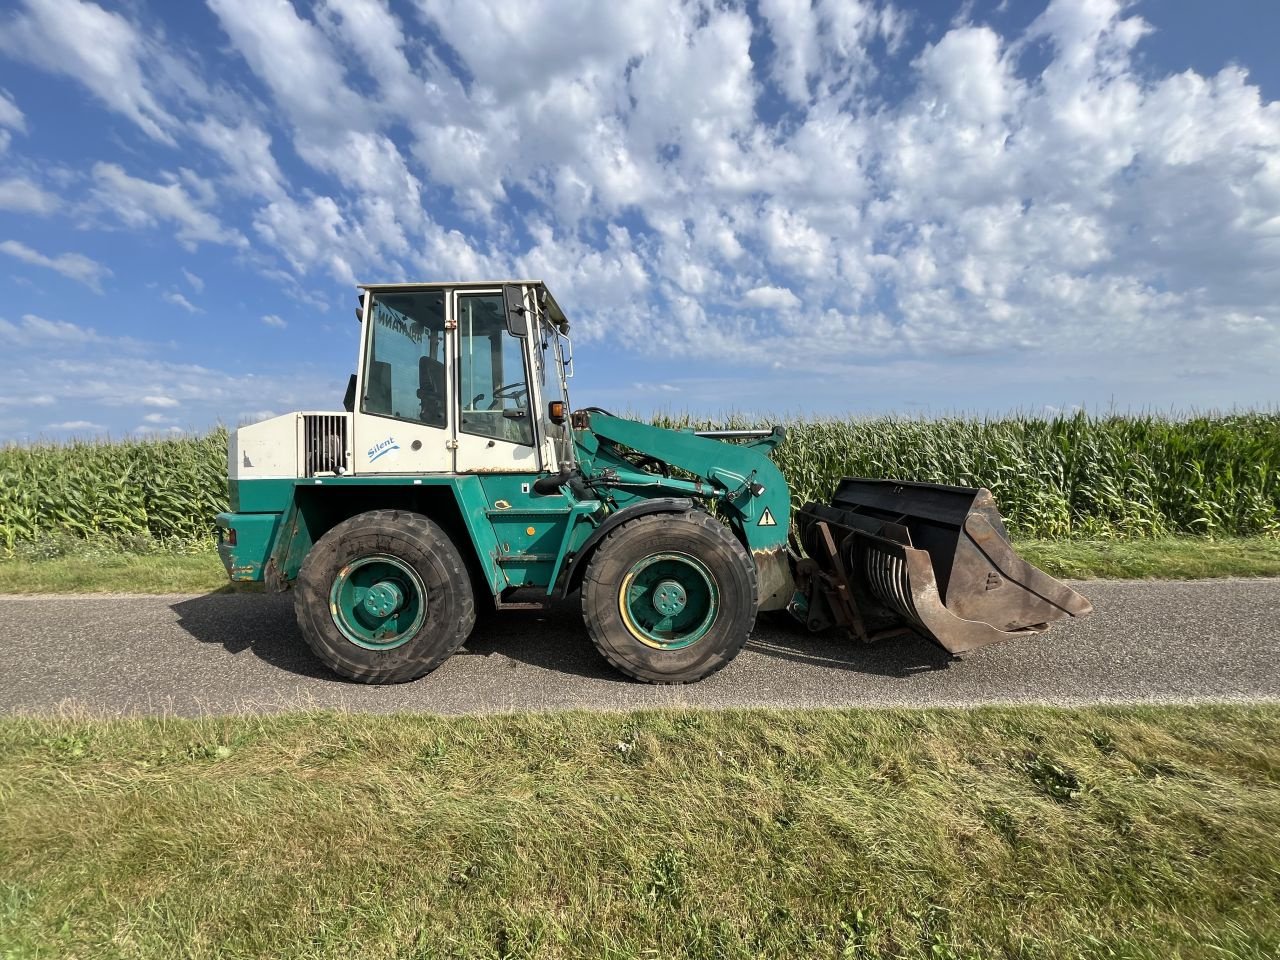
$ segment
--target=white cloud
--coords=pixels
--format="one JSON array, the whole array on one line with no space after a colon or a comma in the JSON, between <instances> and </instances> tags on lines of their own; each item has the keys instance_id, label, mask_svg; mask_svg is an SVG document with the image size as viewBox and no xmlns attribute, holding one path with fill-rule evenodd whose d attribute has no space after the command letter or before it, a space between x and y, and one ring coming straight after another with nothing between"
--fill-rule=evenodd
<instances>
[{"instance_id":1,"label":"white cloud","mask_svg":"<svg viewBox=\"0 0 1280 960\"><path fill-rule=\"evenodd\" d=\"M284 329L287 325L286 321L277 315L273 314L267 314L262 317L262 323L267 326L279 329Z\"/></svg>"},{"instance_id":2,"label":"white cloud","mask_svg":"<svg viewBox=\"0 0 1280 960\"><path fill-rule=\"evenodd\" d=\"M97 293L102 293L101 282L111 276L113 272L102 264L78 253L64 253L53 257L47 256L18 241L7 240L0 243L0 251L29 264L53 270L69 278L84 284Z\"/></svg>"},{"instance_id":3,"label":"white cloud","mask_svg":"<svg viewBox=\"0 0 1280 960\"><path fill-rule=\"evenodd\" d=\"M150 424L163 424L169 421L171 419L163 414L155 413L144 415L143 422Z\"/></svg>"},{"instance_id":4,"label":"white cloud","mask_svg":"<svg viewBox=\"0 0 1280 960\"><path fill-rule=\"evenodd\" d=\"M351 264L352 258L368 259L374 252L348 221L333 198L323 195L302 203L291 199L272 202L257 212L254 226L259 237L279 251L297 273L302 274L317 266L325 266L338 282L355 283L355 277Z\"/></svg>"},{"instance_id":5,"label":"white cloud","mask_svg":"<svg viewBox=\"0 0 1280 960\"><path fill-rule=\"evenodd\" d=\"M756 287L746 292L743 297L743 301L749 306L768 309L779 310L795 309L800 305L800 301L790 289L783 287L765 285Z\"/></svg>"},{"instance_id":6,"label":"white cloud","mask_svg":"<svg viewBox=\"0 0 1280 960\"><path fill-rule=\"evenodd\" d=\"M21 132L26 132L25 116L6 90L0 88L0 125Z\"/></svg>"},{"instance_id":7,"label":"white cloud","mask_svg":"<svg viewBox=\"0 0 1280 960\"><path fill-rule=\"evenodd\" d=\"M180 434L185 432L182 427L173 424L165 425L158 425L148 422L144 417L144 422L135 427L131 432L135 434L151 435L160 434Z\"/></svg>"},{"instance_id":8,"label":"white cloud","mask_svg":"<svg viewBox=\"0 0 1280 960\"><path fill-rule=\"evenodd\" d=\"M170 291L162 294L162 299L171 304L177 306L190 313L194 314L204 312L200 308L191 303L182 293L175 291Z\"/></svg>"},{"instance_id":9,"label":"white cloud","mask_svg":"<svg viewBox=\"0 0 1280 960\"><path fill-rule=\"evenodd\" d=\"M67 421L48 424L46 429L61 431L82 431L86 430L101 431L106 429L104 424L83 420L71 420Z\"/></svg>"},{"instance_id":10,"label":"white cloud","mask_svg":"<svg viewBox=\"0 0 1280 960\"><path fill-rule=\"evenodd\" d=\"M831 95L833 89L851 81L855 87L870 78L874 68L866 45L879 37L892 49L901 41L906 20L891 3L881 6L862 0L762 0L760 10L769 26L776 52L771 63L771 74L782 90L794 103L803 104Z\"/></svg>"},{"instance_id":11,"label":"white cloud","mask_svg":"<svg viewBox=\"0 0 1280 960\"><path fill-rule=\"evenodd\" d=\"M191 287L198 293L202 293L205 285L203 278L182 267L181 272L184 278Z\"/></svg>"},{"instance_id":12,"label":"white cloud","mask_svg":"<svg viewBox=\"0 0 1280 960\"><path fill-rule=\"evenodd\" d=\"M143 63L159 54L127 19L94 3L77 0L24 0L24 10L15 12L0 27L0 51L48 71L77 79L111 109L129 118L150 137L168 143L174 142L167 128L174 122L148 89Z\"/></svg>"},{"instance_id":13,"label":"white cloud","mask_svg":"<svg viewBox=\"0 0 1280 960\"><path fill-rule=\"evenodd\" d=\"M13 212L40 215L46 215L58 209L61 203L58 197L46 191L26 178L20 177L0 178L0 209Z\"/></svg>"},{"instance_id":14,"label":"white cloud","mask_svg":"<svg viewBox=\"0 0 1280 960\"><path fill-rule=\"evenodd\" d=\"M162 395L146 395L141 398L140 402L146 406L165 408L170 408L179 406L179 401L171 397Z\"/></svg>"},{"instance_id":15,"label":"white cloud","mask_svg":"<svg viewBox=\"0 0 1280 960\"><path fill-rule=\"evenodd\" d=\"M0 406L8 406L12 407L19 406L25 407L34 406L50 406L56 402L56 398L50 394L38 394L31 396L0 396Z\"/></svg>"},{"instance_id":16,"label":"white cloud","mask_svg":"<svg viewBox=\"0 0 1280 960\"><path fill-rule=\"evenodd\" d=\"M265 130L248 120L241 120L237 126L230 126L212 118L206 118L192 126L191 132L199 142L216 153L231 172L226 181L241 193L274 199L285 195L284 177L271 150L271 137Z\"/></svg>"},{"instance_id":17,"label":"white cloud","mask_svg":"<svg viewBox=\"0 0 1280 960\"><path fill-rule=\"evenodd\" d=\"M335 124L357 122L369 109L345 84L345 70L328 40L315 24L299 16L293 5L285 0L209 0L209 4L235 46L296 124L332 129Z\"/></svg>"},{"instance_id":18,"label":"white cloud","mask_svg":"<svg viewBox=\"0 0 1280 960\"><path fill-rule=\"evenodd\" d=\"M0 318L0 341L19 346L28 347L40 342L85 343L97 343L103 340L94 330L63 321L51 320L32 314L27 314L22 317L20 325Z\"/></svg>"},{"instance_id":19,"label":"white cloud","mask_svg":"<svg viewBox=\"0 0 1280 960\"><path fill-rule=\"evenodd\" d=\"M167 174L168 183L158 183L130 176L119 165L99 162L93 166L94 197L101 210L117 217L130 227L141 228L166 224L175 227L175 237L188 249L195 249L200 242L244 246L246 240L238 231L223 226L215 215L203 208L212 194L199 177L189 174L182 178ZM191 195L184 182L198 193L205 193L205 202Z\"/></svg>"}]
</instances>

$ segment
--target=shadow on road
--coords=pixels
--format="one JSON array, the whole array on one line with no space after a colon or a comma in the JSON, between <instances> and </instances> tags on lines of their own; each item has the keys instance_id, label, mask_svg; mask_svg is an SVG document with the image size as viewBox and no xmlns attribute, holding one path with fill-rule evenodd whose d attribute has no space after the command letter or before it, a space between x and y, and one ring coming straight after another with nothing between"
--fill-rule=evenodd
<instances>
[{"instance_id":1,"label":"shadow on road","mask_svg":"<svg viewBox=\"0 0 1280 960\"><path fill-rule=\"evenodd\" d=\"M485 657L499 655L526 665L593 679L630 683L634 682L611 667L596 651L583 624L577 597L556 604L544 611L514 611L492 612L481 618L471 636L457 655Z\"/></svg>"},{"instance_id":2,"label":"shadow on road","mask_svg":"<svg viewBox=\"0 0 1280 960\"><path fill-rule=\"evenodd\" d=\"M247 650L274 667L302 676L324 679L337 679L335 675L316 659L306 645L297 626L291 595L259 595L217 592L176 602L170 608L179 616L178 625L199 642L222 645L229 653L237 654Z\"/></svg>"},{"instance_id":3,"label":"shadow on road","mask_svg":"<svg viewBox=\"0 0 1280 960\"><path fill-rule=\"evenodd\" d=\"M233 654L249 651L272 666L305 677L345 682L311 655L296 624L291 595L257 595L215 593L176 602L172 606L182 628L198 642L219 644ZM455 656L500 657L529 666L592 679L631 683L630 679L617 672L596 652L583 625L577 599L557 603L546 611L507 611L483 616L465 645ZM912 634L868 646L846 640L834 631L819 635L808 633L774 617L762 615L746 648L749 652L802 664L841 669L895 678L945 669L953 659L941 648Z\"/></svg>"},{"instance_id":4,"label":"shadow on road","mask_svg":"<svg viewBox=\"0 0 1280 960\"><path fill-rule=\"evenodd\" d=\"M762 614L746 649L760 654L807 665L847 670L870 675L899 678L946 669L956 659L941 647L914 634L906 634L870 644L863 644L847 638L834 629L821 634L813 634L796 625Z\"/></svg>"}]
</instances>

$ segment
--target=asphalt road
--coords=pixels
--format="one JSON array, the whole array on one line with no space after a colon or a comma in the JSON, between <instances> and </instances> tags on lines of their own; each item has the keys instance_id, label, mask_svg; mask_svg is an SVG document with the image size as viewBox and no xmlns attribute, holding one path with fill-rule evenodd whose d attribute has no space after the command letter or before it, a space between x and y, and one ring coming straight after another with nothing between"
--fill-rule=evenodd
<instances>
[{"instance_id":1,"label":"asphalt road","mask_svg":"<svg viewBox=\"0 0 1280 960\"><path fill-rule=\"evenodd\" d=\"M1280 701L1280 580L1226 580L1191 582L1094 582L1077 585L1096 605L1093 617L1056 626L1043 636L1000 644L956 661L927 641L908 636L868 647L791 630L763 620L737 661L706 681L686 687L651 687L628 681L608 667L591 646L573 601L545 613L505 613L477 631L463 649L426 679L390 687L370 687L343 681L314 661L297 631L290 596L244 595L176 596L2 596L0 602L5 655L0 681L0 712L48 712L77 707L108 713L224 714L315 707L371 712L418 711L449 713L586 708L897 705L911 706L1033 702L1070 705L1109 702Z\"/></svg>"}]
</instances>

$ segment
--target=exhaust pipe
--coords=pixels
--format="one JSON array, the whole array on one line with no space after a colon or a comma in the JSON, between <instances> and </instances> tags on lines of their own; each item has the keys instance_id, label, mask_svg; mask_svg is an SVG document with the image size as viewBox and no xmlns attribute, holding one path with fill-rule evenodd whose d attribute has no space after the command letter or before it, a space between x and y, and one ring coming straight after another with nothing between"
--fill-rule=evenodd
<instances>
[{"instance_id":1,"label":"exhaust pipe","mask_svg":"<svg viewBox=\"0 0 1280 960\"><path fill-rule=\"evenodd\" d=\"M1087 599L1016 555L990 490L899 481L844 478L829 505L809 503L796 515L797 530L810 560L808 569L798 569L799 579L807 588L805 617L812 627L833 620L864 641L901 630L872 635L866 628L864 612L884 615L933 640L953 654L962 654L1002 640L1041 633L1055 620L1085 616L1093 610Z\"/></svg>"}]
</instances>

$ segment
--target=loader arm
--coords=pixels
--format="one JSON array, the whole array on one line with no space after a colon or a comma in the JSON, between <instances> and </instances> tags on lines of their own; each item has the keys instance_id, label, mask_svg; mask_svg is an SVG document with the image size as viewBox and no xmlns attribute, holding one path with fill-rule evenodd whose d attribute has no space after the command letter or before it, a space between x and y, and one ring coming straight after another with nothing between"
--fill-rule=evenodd
<instances>
[{"instance_id":1,"label":"loader arm","mask_svg":"<svg viewBox=\"0 0 1280 960\"><path fill-rule=\"evenodd\" d=\"M621 506L654 496L686 496L712 503L752 553L757 566L759 609L782 609L791 599L793 583L786 553L790 522L790 492L783 475L768 455L785 437L780 426L752 442L741 444L697 435L693 430L672 430L618 417L596 410L578 412L575 436L584 482L602 495L610 495ZM627 459L619 447L652 458L692 477L662 476L641 469Z\"/></svg>"}]
</instances>

